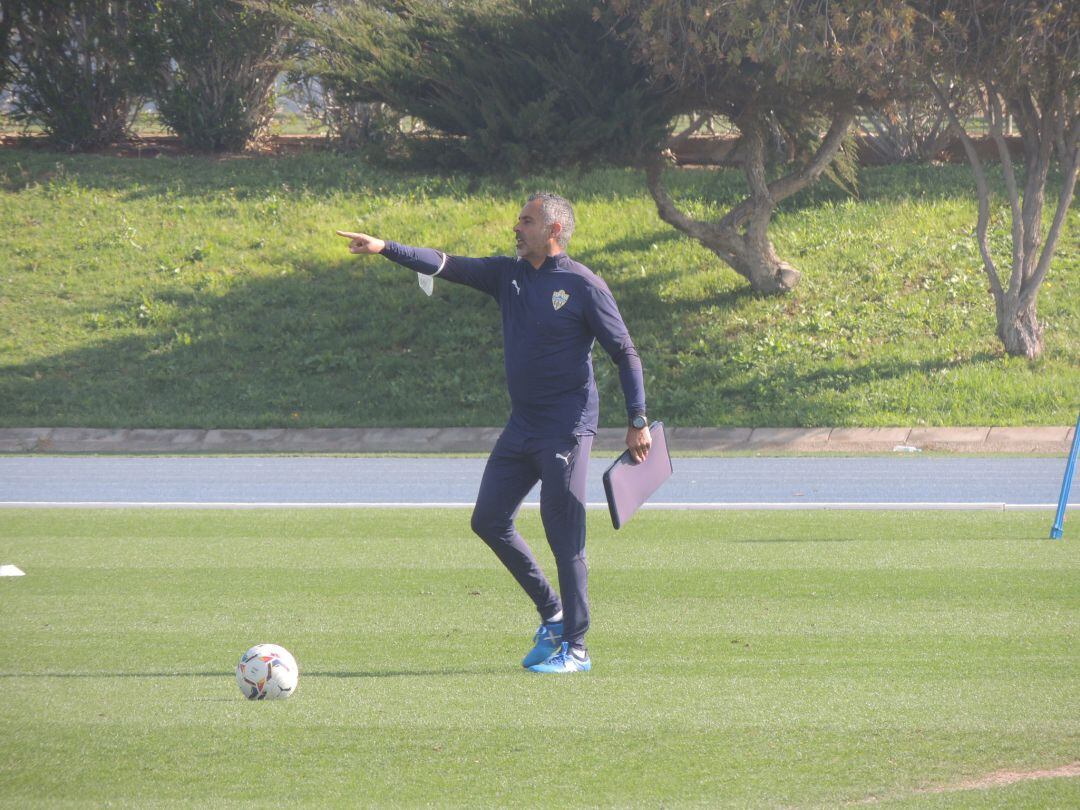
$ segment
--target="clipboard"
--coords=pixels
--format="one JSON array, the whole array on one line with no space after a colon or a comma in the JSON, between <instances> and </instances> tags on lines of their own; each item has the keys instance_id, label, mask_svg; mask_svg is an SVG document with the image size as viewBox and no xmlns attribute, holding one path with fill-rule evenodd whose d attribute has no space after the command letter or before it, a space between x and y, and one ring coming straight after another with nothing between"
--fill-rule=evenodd
<instances>
[{"instance_id":1,"label":"clipboard","mask_svg":"<svg viewBox=\"0 0 1080 810\"><path fill-rule=\"evenodd\" d=\"M650 425L652 444L646 459L639 463L633 460L628 450L623 452L603 474L603 483L614 528L619 529L629 521L634 514L663 483L674 473L662 422L656 421Z\"/></svg>"}]
</instances>

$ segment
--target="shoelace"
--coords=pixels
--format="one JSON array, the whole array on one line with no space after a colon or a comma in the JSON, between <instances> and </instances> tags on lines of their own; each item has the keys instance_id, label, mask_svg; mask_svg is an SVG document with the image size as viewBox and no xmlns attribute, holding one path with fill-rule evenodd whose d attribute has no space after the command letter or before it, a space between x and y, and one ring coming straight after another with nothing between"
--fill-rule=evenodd
<instances>
[{"instance_id":1,"label":"shoelace","mask_svg":"<svg viewBox=\"0 0 1080 810\"><path fill-rule=\"evenodd\" d=\"M568 665L568 658L570 657L570 653L566 651L561 651L549 659L548 663L555 666L564 667Z\"/></svg>"},{"instance_id":2,"label":"shoelace","mask_svg":"<svg viewBox=\"0 0 1080 810\"><path fill-rule=\"evenodd\" d=\"M579 667L583 666L587 658L582 659L573 654L572 648L568 646L565 642L560 650L548 661L552 664L564 667L572 664Z\"/></svg>"}]
</instances>

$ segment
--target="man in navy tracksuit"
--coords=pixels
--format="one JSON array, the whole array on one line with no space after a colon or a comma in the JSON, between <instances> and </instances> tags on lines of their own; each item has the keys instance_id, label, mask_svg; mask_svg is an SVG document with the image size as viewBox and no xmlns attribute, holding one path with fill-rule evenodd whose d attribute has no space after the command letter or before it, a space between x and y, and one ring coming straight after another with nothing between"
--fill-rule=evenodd
<instances>
[{"instance_id":1,"label":"man in navy tracksuit","mask_svg":"<svg viewBox=\"0 0 1080 810\"><path fill-rule=\"evenodd\" d=\"M564 253L575 226L572 208L564 198L547 193L530 196L514 227L517 257L464 258L343 231L353 254L379 254L418 273L468 285L492 296L501 308L506 374L512 405L510 419L489 457L472 517L472 528L492 549L536 605L542 622L522 665L536 672L564 673L590 670L591 664L583 639L590 623L587 590L585 488L588 459L598 420L598 398L590 356L595 338L618 365L628 416L627 446L637 461L645 457L652 442L647 423L641 362L606 282ZM541 517L558 569L559 593L554 590L513 522L521 503L537 481L541 481Z\"/></svg>"}]
</instances>

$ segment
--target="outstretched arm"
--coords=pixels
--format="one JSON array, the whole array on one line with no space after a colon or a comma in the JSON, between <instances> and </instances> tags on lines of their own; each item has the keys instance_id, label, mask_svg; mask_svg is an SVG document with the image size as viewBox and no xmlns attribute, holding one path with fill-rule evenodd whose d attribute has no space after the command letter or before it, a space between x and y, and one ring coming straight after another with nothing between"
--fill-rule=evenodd
<instances>
[{"instance_id":1,"label":"outstretched arm","mask_svg":"<svg viewBox=\"0 0 1080 810\"><path fill-rule=\"evenodd\" d=\"M414 247L360 233L337 231L340 236L350 239L349 249L353 254L365 255L380 254L392 261L423 275L440 277L451 282L467 285L498 298L499 258L478 259L454 256L430 248Z\"/></svg>"}]
</instances>

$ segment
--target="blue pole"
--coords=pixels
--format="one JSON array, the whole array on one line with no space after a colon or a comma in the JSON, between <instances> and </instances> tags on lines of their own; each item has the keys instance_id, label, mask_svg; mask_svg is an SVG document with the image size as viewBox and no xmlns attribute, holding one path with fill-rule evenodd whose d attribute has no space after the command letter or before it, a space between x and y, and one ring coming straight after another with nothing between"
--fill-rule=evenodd
<instances>
[{"instance_id":1,"label":"blue pole","mask_svg":"<svg viewBox=\"0 0 1080 810\"><path fill-rule=\"evenodd\" d=\"M1077 425L1074 431L1074 436L1065 472L1055 521L1051 529L1050 539L1061 539L1063 532L1063 523L1078 455L1080 448L1080 417L1078 417Z\"/></svg>"}]
</instances>

